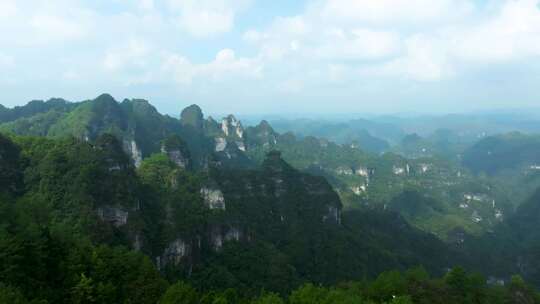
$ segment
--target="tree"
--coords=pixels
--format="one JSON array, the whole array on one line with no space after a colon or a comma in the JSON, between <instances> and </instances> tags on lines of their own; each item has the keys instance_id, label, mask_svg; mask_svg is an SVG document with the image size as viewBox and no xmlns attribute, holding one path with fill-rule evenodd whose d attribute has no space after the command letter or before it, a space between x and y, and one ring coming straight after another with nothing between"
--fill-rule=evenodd
<instances>
[{"instance_id":1,"label":"tree","mask_svg":"<svg viewBox=\"0 0 540 304\"><path fill-rule=\"evenodd\" d=\"M258 298L252 301L251 303L254 304L284 304L284 302L282 298L277 294L273 293L265 293Z\"/></svg>"},{"instance_id":2,"label":"tree","mask_svg":"<svg viewBox=\"0 0 540 304\"><path fill-rule=\"evenodd\" d=\"M5 304L24 304L28 303L24 296L23 295L18 289L8 286L7 286L2 283L0 283L0 303Z\"/></svg>"},{"instance_id":3,"label":"tree","mask_svg":"<svg viewBox=\"0 0 540 304\"><path fill-rule=\"evenodd\" d=\"M289 298L289 304L323 304L325 300L328 295L328 290L322 287L318 287L310 283L304 285L296 290L292 292Z\"/></svg>"},{"instance_id":4,"label":"tree","mask_svg":"<svg viewBox=\"0 0 540 304\"><path fill-rule=\"evenodd\" d=\"M198 303L199 296L196 290L190 285L184 282L177 282L169 287L165 293L162 297L159 303L162 304L194 304Z\"/></svg>"},{"instance_id":5,"label":"tree","mask_svg":"<svg viewBox=\"0 0 540 304\"><path fill-rule=\"evenodd\" d=\"M97 303L97 299L95 287L93 280L89 278L83 273L80 277L79 281L75 287L73 287L72 294L73 303L78 304L88 304Z\"/></svg>"}]
</instances>

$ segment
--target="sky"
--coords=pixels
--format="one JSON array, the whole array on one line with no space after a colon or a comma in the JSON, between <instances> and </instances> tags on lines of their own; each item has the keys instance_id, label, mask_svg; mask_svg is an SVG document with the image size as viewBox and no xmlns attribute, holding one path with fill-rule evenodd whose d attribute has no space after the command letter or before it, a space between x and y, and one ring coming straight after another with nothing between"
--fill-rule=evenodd
<instances>
[{"instance_id":1,"label":"sky","mask_svg":"<svg viewBox=\"0 0 540 304\"><path fill-rule=\"evenodd\" d=\"M399 112L440 113L540 106L540 0L206 0L0 0L0 104L11 107L24 104L30 100L60 97L74 101L94 98L102 93L111 93L118 101L127 98L145 98L156 106L160 112L174 114L189 104L198 103L206 113L267 114L307 113L394 113Z\"/></svg>"}]
</instances>

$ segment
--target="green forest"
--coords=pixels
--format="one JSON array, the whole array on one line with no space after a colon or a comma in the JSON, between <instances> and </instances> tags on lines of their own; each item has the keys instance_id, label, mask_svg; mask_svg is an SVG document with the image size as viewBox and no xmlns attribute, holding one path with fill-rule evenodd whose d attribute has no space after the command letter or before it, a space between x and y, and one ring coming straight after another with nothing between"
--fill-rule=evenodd
<instances>
[{"instance_id":1,"label":"green forest","mask_svg":"<svg viewBox=\"0 0 540 304\"><path fill-rule=\"evenodd\" d=\"M45 102L34 101L23 107L0 110L0 303L539 303L540 269L540 245L538 236L540 199L539 182L534 170L537 137L514 134L484 139L468 147L445 142L464 153L463 163L442 154L412 156L433 139L414 136L403 139L406 143L380 155L349 144L340 144L315 136L300 137L291 133L277 134L267 121L245 128L232 114L219 121L204 117L199 106L185 108L179 119L160 114L145 100L116 101L108 94L94 99L76 103L56 99ZM517 145L524 152L518 155L507 152ZM494 159L482 157L487 148Z\"/></svg>"}]
</instances>

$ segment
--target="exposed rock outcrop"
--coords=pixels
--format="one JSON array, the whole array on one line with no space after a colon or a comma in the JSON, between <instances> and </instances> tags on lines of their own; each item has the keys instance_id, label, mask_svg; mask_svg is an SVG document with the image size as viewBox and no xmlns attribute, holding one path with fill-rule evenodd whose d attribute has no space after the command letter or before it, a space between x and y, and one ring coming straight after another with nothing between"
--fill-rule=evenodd
<instances>
[{"instance_id":1,"label":"exposed rock outcrop","mask_svg":"<svg viewBox=\"0 0 540 304\"><path fill-rule=\"evenodd\" d=\"M323 222L331 222L340 225L341 223L341 209L336 206L330 205L328 206L327 207L328 211L327 214L323 215Z\"/></svg>"},{"instance_id":2,"label":"exposed rock outcrop","mask_svg":"<svg viewBox=\"0 0 540 304\"><path fill-rule=\"evenodd\" d=\"M215 140L215 152L219 152L224 151L227 146L227 142L226 138L221 137L217 137L213 140Z\"/></svg>"},{"instance_id":3,"label":"exposed rock outcrop","mask_svg":"<svg viewBox=\"0 0 540 304\"><path fill-rule=\"evenodd\" d=\"M166 154L170 160L180 167L186 169L190 168L191 163L190 158L190 154L188 149L186 143L185 144L179 136L173 135L164 140L161 148L161 152Z\"/></svg>"},{"instance_id":4,"label":"exposed rock outcrop","mask_svg":"<svg viewBox=\"0 0 540 304\"><path fill-rule=\"evenodd\" d=\"M223 118L221 124L221 128L226 137L234 137L238 139L244 139L244 130L240 121L236 119L233 115L228 115L227 117Z\"/></svg>"},{"instance_id":5,"label":"exposed rock outcrop","mask_svg":"<svg viewBox=\"0 0 540 304\"><path fill-rule=\"evenodd\" d=\"M125 210L118 207L105 206L98 208L97 212L100 219L111 224L117 228L127 224L129 212Z\"/></svg>"},{"instance_id":6,"label":"exposed rock outcrop","mask_svg":"<svg viewBox=\"0 0 540 304\"><path fill-rule=\"evenodd\" d=\"M224 196L221 190L214 186L206 186L208 187L203 187L200 191L205 203L208 207L210 209L216 209L225 210L226 207L225 202Z\"/></svg>"},{"instance_id":7,"label":"exposed rock outcrop","mask_svg":"<svg viewBox=\"0 0 540 304\"><path fill-rule=\"evenodd\" d=\"M180 238L178 238L168 244L161 256L157 258L157 264L158 270L170 264L175 266L180 264L182 260L190 255L192 251L191 245Z\"/></svg>"},{"instance_id":8,"label":"exposed rock outcrop","mask_svg":"<svg viewBox=\"0 0 540 304\"><path fill-rule=\"evenodd\" d=\"M210 241L212 249L218 251L222 248L224 243L230 241L241 241L245 239L245 234L242 229L237 226L233 225L214 225L210 231Z\"/></svg>"}]
</instances>

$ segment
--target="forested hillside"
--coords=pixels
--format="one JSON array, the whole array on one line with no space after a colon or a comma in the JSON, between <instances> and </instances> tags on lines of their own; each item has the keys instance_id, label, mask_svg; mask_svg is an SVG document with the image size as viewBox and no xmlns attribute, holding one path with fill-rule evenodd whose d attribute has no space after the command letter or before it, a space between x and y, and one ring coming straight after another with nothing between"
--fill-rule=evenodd
<instances>
[{"instance_id":1,"label":"forested hillside","mask_svg":"<svg viewBox=\"0 0 540 304\"><path fill-rule=\"evenodd\" d=\"M536 294L516 273L537 286L540 282L536 264L538 201L536 196L519 206L505 189L511 185L498 177L478 175L452 160L434 156L407 158L390 152L378 156L353 145L345 145L314 137L297 138L293 133L278 134L267 121L246 129L232 114L219 121L205 117L196 104L183 109L179 119L160 114L145 100L116 101L108 94L95 99L76 103L62 101L34 102L25 107L2 109L0 143L0 303L150 303L173 303L180 297L186 303L282 303L467 303L537 303ZM442 279L429 279L428 273Z\"/></svg>"}]
</instances>

